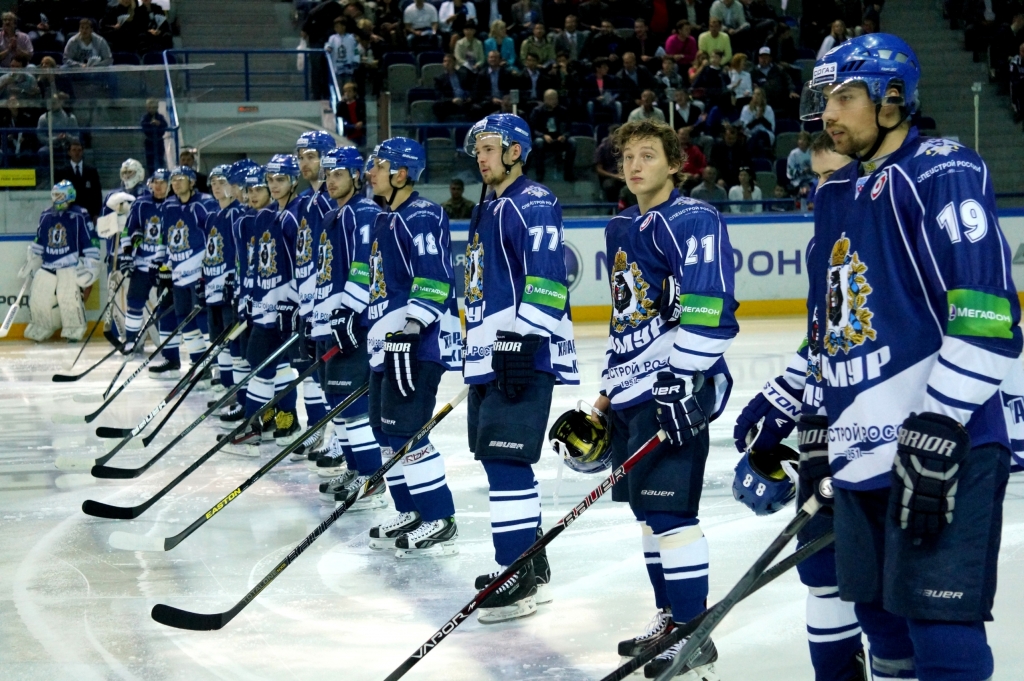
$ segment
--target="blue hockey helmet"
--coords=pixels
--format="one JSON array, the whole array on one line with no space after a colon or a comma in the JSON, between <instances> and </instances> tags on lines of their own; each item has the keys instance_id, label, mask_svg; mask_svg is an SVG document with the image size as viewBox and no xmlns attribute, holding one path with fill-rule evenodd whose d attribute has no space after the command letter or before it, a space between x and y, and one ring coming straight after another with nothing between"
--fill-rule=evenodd
<instances>
[{"instance_id":1,"label":"blue hockey helmet","mask_svg":"<svg viewBox=\"0 0 1024 681\"><path fill-rule=\"evenodd\" d=\"M170 177L173 181L173 177L183 176L189 179L192 183L194 185L197 179L197 175L194 169L189 166L182 165L174 168L170 173Z\"/></svg>"},{"instance_id":2,"label":"blue hockey helmet","mask_svg":"<svg viewBox=\"0 0 1024 681\"><path fill-rule=\"evenodd\" d=\"M300 174L297 158L293 155L289 154L275 154L266 165L266 173L271 176L276 175L284 175L296 182Z\"/></svg>"},{"instance_id":3,"label":"blue hockey helmet","mask_svg":"<svg viewBox=\"0 0 1024 681\"><path fill-rule=\"evenodd\" d=\"M770 515L781 509L796 497L796 485L784 462L788 462L790 470L795 471L798 454L790 448L780 444L771 450L759 452L747 450L735 468L733 487L734 498L744 504L758 515Z\"/></svg>"},{"instance_id":4,"label":"blue hockey helmet","mask_svg":"<svg viewBox=\"0 0 1024 681\"><path fill-rule=\"evenodd\" d=\"M816 62L811 79L805 85L801 99L800 118L805 121L820 119L825 110L827 97L846 84L861 83L877 107L887 104L894 104L902 108L904 118L912 115L918 108L918 85L920 78L920 64L912 48L902 39L894 35L882 33L871 33L848 40L835 47ZM890 88L896 88L900 94L895 96L886 94Z\"/></svg>"},{"instance_id":5,"label":"blue hockey helmet","mask_svg":"<svg viewBox=\"0 0 1024 681\"><path fill-rule=\"evenodd\" d=\"M583 411L583 401L579 401L576 409L564 413L557 419L549 430L548 437L550 443L556 452L561 455L566 466L575 471L583 473L598 473L611 467L611 435L607 421L602 414L595 420L595 410Z\"/></svg>"},{"instance_id":6,"label":"blue hockey helmet","mask_svg":"<svg viewBox=\"0 0 1024 681\"><path fill-rule=\"evenodd\" d=\"M53 186L51 193L51 199L54 208L59 211L65 211L76 199L76 191L72 183L67 180L62 180Z\"/></svg>"},{"instance_id":7,"label":"blue hockey helmet","mask_svg":"<svg viewBox=\"0 0 1024 681\"><path fill-rule=\"evenodd\" d=\"M267 170L264 166L258 165L254 165L245 172L244 185L247 190L259 187L267 188Z\"/></svg>"},{"instance_id":8,"label":"blue hockey helmet","mask_svg":"<svg viewBox=\"0 0 1024 681\"><path fill-rule=\"evenodd\" d=\"M353 146L345 146L331 149L321 156L321 172L324 176L329 172L333 170L346 169L355 177L355 171L363 173L365 169L365 163L357 148Z\"/></svg>"},{"instance_id":9,"label":"blue hockey helmet","mask_svg":"<svg viewBox=\"0 0 1024 681\"><path fill-rule=\"evenodd\" d=\"M244 186L247 172L253 167L257 167L260 165L250 159L246 158L232 163L229 168L228 178L232 185Z\"/></svg>"},{"instance_id":10,"label":"blue hockey helmet","mask_svg":"<svg viewBox=\"0 0 1024 681\"><path fill-rule=\"evenodd\" d=\"M230 180L231 165L223 164L214 167L209 173L209 179L211 180L216 177L221 177L227 180Z\"/></svg>"},{"instance_id":11,"label":"blue hockey helmet","mask_svg":"<svg viewBox=\"0 0 1024 681\"><path fill-rule=\"evenodd\" d=\"M380 148L380 144L374 146L374 148L372 152L367 157L364 169L364 173L369 173L373 166L376 160L378 152Z\"/></svg>"},{"instance_id":12,"label":"blue hockey helmet","mask_svg":"<svg viewBox=\"0 0 1024 681\"><path fill-rule=\"evenodd\" d=\"M149 182L158 181L169 182L171 177L171 171L165 168L158 168L149 179Z\"/></svg>"},{"instance_id":13,"label":"blue hockey helmet","mask_svg":"<svg viewBox=\"0 0 1024 681\"><path fill-rule=\"evenodd\" d=\"M500 136L503 149L510 148L512 144L519 144L521 148L520 162L525 163L532 147L532 139L529 125L517 115L501 113L489 115L472 126L466 136L464 146L465 152L472 157L476 157L476 145L478 137L492 134Z\"/></svg>"},{"instance_id":14,"label":"blue hockey helmet","mask_svg":"<svg viewBox=\"0 0 1024 681\"><path fill-rule=\"evenodd\" d=\"M313 150L317 151L320 158L324 157L326 153L337 146L335 138L329 133L322 130L304 132L298 139L296 143L296 156L306 150Z\"/></svg>"},{"instance_id":15,"label":"blue hockey helmet","mask_svg":"<svg viewBox=\"0 0 1024 681\"><path fill-rule=\"evenodd\" d=\"M390 165L390 173L395 175L402 167L407 169L409 181L417 182L426 166L426 152L420 143L407 137L393 137L380 144L374 152L374 158L383 161L388 161Z\"/></svg>"}]
</instances>

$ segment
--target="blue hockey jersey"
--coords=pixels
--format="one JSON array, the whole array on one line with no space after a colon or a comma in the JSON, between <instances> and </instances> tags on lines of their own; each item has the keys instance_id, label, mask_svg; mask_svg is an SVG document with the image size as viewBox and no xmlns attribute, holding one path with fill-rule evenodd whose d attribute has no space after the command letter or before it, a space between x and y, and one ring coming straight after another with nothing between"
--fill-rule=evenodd
<instances>
[{"instance_id":1,"label":"blue hockey jersey","mask_svg":"<svg viewBox=\"0 0 1024 681\"><path fill-rule=\"evenodd\" d=\"M465 275L466 346L465 380L471 384L480 384L495 380L491 364L492 347L499 330L539 335L548 339L535 354L534 365L536 370L554 374L562 384L579 384L579 379L570 309L561 207L556 196L545 187L522 176L510 184L499 199L492 192L477 210L482 212L468 235Z\"/></svg>"},{"instance_id":2,"label":"blue hockey jersey","mask_svg":"<svg viewBox=\"0 0 1024 681\"><path fill-rule=\"evenodd\" d=\"M610 282L613 307L602 389L617 410L651 400L651 389L659 371L669 371L687 377L700 370L716 387L715 419L724 409L733 381L723 356L739 329L734 313L738 306L734 298L734 258L725 223L718 211L705 202L679 195L674 189L667 201L641 215L638 205L628 208L609 222L605 230L606 247L610 262ZM664 322L658 314L663 281L673 274L681 290L679 322Z\"/></svg>"},{"instance_id":3,"label":"blue hockey jersey","mask_svg":"<svg viewBox=\"0 0 1024 681\"><path fill-rule=\"evenodd\" d=\"M209 216L209 211L197 195L193 194L184 205L176 196L167 197L163 205L163 228L166 258L172 269L172 278L175 286L185 286L198 281L202 274L202 262L206 246L206 234L205 229Z\"/></svg>"},{"instance_id":4,"label":"blue hockey jersey","mask_svg":"<svg viewBox=\"0 0 1024 681\"><path fill-rule=\"evenodd\" d=\"M235 222L232 227L236 248L236 279L238 283L238 289L236 295L238 312L244 311L247 302L251 297L251 291L254 281L254 273L253 266L256 240L255 229L255 219L257 212L251 207L243 206L239 217Z\"/></svg>"},{"instance_id":5,"label":"blue hockey jersey","mask_svg":"<svg viewBox=\"0 0 1024 681\"><path fill-rule=\"evenodd\" d=\"M807 271L811 280L808 304L809 377L804 393L805 408L829 415L829 453L836 485L854 490L888 487L899 426L911 412L938 412L965 424L974 446L995 442L1009 446L1006 424L997 390L1021 355L1020 307L1010 272L1010 252L998 224L993 187L983 160L970 149L945 139L921 139L913 128L902 146L867 176L858 177L858 163L842 168L818 189L815 214L815 251Z\"/></svg>"},{"instance_id":6,"label":"blue hockey jersey","mask_svg":"<svg viewBox=\"0 0 1024 681\"><path fill-rule=\"evenodd\" d=\"M248 292L252 299L253 323L264 328L274 327L278 324L277 304L286 300L297 302L298 297L294 276L294 259L297 224L295 212L299 199L295 198L283 209L279 210L276 202L258 212L253 223L250 242L252 249L252 285Z\"/></svg>"},{"instance_id":7,"label":"blue hockey jersey","mask_svg":"<svg viewBox=\"0 0 1024 681\"><path fill-rule=\"evenodd\" d=\"M43 211L40 218L35 241L29 245L30 250L42 260L41 268L50 272L69 267L76 267L81 260L91 260L98 263L100 258L99 241L89 214L84 208L72 204L66 210L58 211L51 207Z\"/></svg>"},{"instance_id":8,"label":"blue hockey jersey","mask_svg":"<svg viewBox=\"0 0 1024 681\"><path fill-rule=\"evenodd\" d=\"M142 237L134 253L134 261L137 271L145 273L160 266L158 264L166 259L163 237L163 215L162 210L165 200L157 200L150 194L145 194L132 203L129 212L121 242L121 249L128 248L137 237Z\"/></svg>"},{"instance_id":9,"label":"blue hockey jersey","mask_svg":"<svg viewBox=\"0 0 1024 681\"><path fill-rule=\"evenodd\" d=\"M381 210L375 203L359 195L354 195L343 207L333 209L325 215L318 231L317 244L317 271L315 282L312 337L318 340L328 340L332 338L329 323L332 312L336 309L346 307L360 314L360 323L366 323L362 315L368 304L370 276L369 268L370 234L374 223Z\"/></svg>"},{"instance_id":10,"label":"blue hockey jersey","mask_svg":"<svg viewBox=\"0 0 1024 681\"><path fill-rule=\"evenodd\" d=\"M371 369L382 371L384 338L389 334L399 332L405 327L407 318L414 319L423 325L418 357L422 361L430 361L444 365L451 371L462 367L462 333L456 302L448 216L438 204L419 198L418 192L414 192L396 211L380 213L375 220L369 257L369 304L364 313L364 322L369 327L368 346Z\"/></svg>"},{"instance_id":11,"label":"blue hockey jersey","mask_svg":"<svg viewBox=\"0 0 1024 681\"><path fill-rule=\"evenodd\" d=\"M242 213L243 208L238 201L234 200L226 207L209 216L206 227L206 247L202 262L207 304L223 304L223 288L229 272L236 272L236 244L233 227Z\"/></svg>"},{"instance_id":12,"label":"blue hockey jersey","mask_svg":"<svg viewBox=\"0 0 1024 681\"><path fill-rule=\"evenodd\" d=\"M298 197L297 212L298 226L296 240L295 265L295 276L299 299L299 312L302 317L306 317L313 313L315 290L317 286L317 257L315 253L320 235L320 225L325 215L337 205L328 196L325 185L322 191L308 190Z\"/></svg>"}]
</instances>

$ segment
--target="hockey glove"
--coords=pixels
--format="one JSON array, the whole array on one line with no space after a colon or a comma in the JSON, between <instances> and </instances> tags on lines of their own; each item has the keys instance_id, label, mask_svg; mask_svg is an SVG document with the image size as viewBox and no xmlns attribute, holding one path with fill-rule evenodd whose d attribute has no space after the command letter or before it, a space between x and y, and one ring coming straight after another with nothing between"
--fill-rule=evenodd
<instances>
[{"instance_id":1,"label":"hockey glove","mask_svg":"<svg viewBox=\"0 0 1024 681\"><path fill-rule=\"evenodd\" d=\"M899 431L897 450L893 471L893 490L899 497L895 520L915 537L938 534L944 526L952 522L959 476L962 470L961 466L970 451L970 437L963 425L948 416L927 412L907 417Z\"/></svg>"},{"instance_id":2,"label":"hockey glove","mask_svg":"<svg viewBox=\"0 0 1024 681\"><path fill-rule=\"evenodd\" d=\"M125 276L131 276L136 269L133 256L128 250L118 256L117 263L117 270Z\"/></svg>"},{"instance_id":3,"label":"hockey glove","mask_svg":"<svg viewBox=\"0 0 1024 681\"><path fill-rule=\"evenodd\" d=\"M799 417L802 400L802 396L796 391L780 376L767 382L761 392L757 395L744 407L735 424L733 435L736 447L741 453L749 449L756 451L770 451L779 445L792 431L795 426L795 420Z\"/></svg>"},{"instance_id":4,"label":"hockey glove","mask_svg":"<svg viewBox=\"0 0 1024 681\"><path fill-rule=\"evenodd\" d=\"M227 307L231 306L234 299L234 272L229 272L226 277L222 289L222 296L223 304Z\"/></svg>"},{"instance_id":5,"label":"hockey glove","mask_svg":"<svg viewBox=\"0 0 1024 681\"><path fill-rule=\"evenodd\" d=\"M330 319L330 327L335 341L339 348L340 356L350 356L358 349L359 343L355 333L356 313L350 309L341 307L333 310Z\"/></svg>"},{"instance_id":6,"label":"hockey glove","mask_svg":"<svg viewBox=\"0 0 1024 681\"><path fill-rule=\"evenodd\" d=\"M492 367L498 387L509 400L514 400L533 382L535 374L534 356L546 338L536 334L523 335L509 331L498 331L492 350Z\"/></svg>"},{"instance_id":7,"label":"hockey glove","mask_svg":"<svg viewBox=\"0 0 1024 681\"><path fill-rule=\"evenodd\" d=\"M195 282L194 292L199 305L205 306L206 300L205 280L202 277Z\"/></svg>"},{"instance_id":8,"label":"hockey glove","mask_svg":"<svg viewBox=\"0 0 1024 681\"><path fill-rule=\"evenodd\" d=\"M312 314L300 319L300 325L302 333L302 338L299 347L300 359L307 361L316 361L317 357L316 342L312 336L313 331Z\"/></svg>"},{"instance_id":9,"label":"hockey glove","mask_svg":"<svg viewBox=\"0 0 1024 681\"><path fill-rule=\"evenodd\" d=\"M688 394L687 389L691 381L677 376L670 372L659 372L652 390L657 406L657 418L660 428L665 431L671 443L678 446L683 445L707 427L708 419L698 402L696 395L704 385L704 375L698 372L692 376L692 389Z\"/></svg>"},{"instance_id":10,"label":"hockey glove","mask_svg":"<svg viewBox=\"0 0 1024 681\"><path fill-rule=\"evenodd\" d=\"M278 326L280 331L286 336L291 335L295 329L299 308L297 302L286 299L277 303L276 308L278 319Z\"/></svg>"},{"instance_id":11,"label":"hockey glove","mask_svg":"<svg viewBox=\"0 0 1024 681\"><path fill-rule=\"evenodd\" d=\"M681 310L680 300L681 290L674 276L670 275L663 280L662 290L658 300L657 305L661 319L666 323L677 322L680 316Z\"/></svg>"},{"instance_id":12,"label":"hockey glove","mask_svg":"<svg viewBox=\"0 0 1024 681\"><path fill-rule=\"evenodd\" d=\"M164 290L170 291L173 287L173 276L172 269L166 265L160 265L156 272L156 285L158 288L158 295Z\"/></svg>"},{"instance_id":13,"label":"hockey glove","mask_svg":"<svg viewBox=\"0 0 1024 681\"><path fill-rule=\"evenodd\" d=\"M807 485L822 506L830 509L833 505L832 475L828 455L828 421L827 416L803 414L797 422L798 438L798 446L800 454L798 473L802 483Z\"/></svg>"},{"instance_id":14,"label":"hockey glove","mask_svg":"<svg viewBox=\"0 0 1024 681\"><path fill-rule=\"evenodd\" d=\"M415 385L418 375L418 351L420 340L420 335L403 332L388 335L384 342L385 362L385 375L395 389L404 397L410 397L415 391ZM334 320L332 316L332 333L334 329Z\"/></svg>"}]
</instances>

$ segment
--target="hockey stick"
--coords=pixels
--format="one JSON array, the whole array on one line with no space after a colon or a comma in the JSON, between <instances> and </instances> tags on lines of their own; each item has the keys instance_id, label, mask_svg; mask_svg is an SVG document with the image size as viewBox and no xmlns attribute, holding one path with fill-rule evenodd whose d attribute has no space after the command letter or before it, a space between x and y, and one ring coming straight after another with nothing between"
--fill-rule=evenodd
<instances>
[{"instance_id":1,"label":"hockey stick","mask_svg":"<svg viewBox=\"0 0 1024 681\"><path fill-rule=\"evenodd\" d=\"M693 633L718 606L717 604L688 622L678 626L666 637L600 680L601 681L622 681L666 650ZM807 558L834 542L834 531L830 530L802 547L761 574L741 600L759 590Z\"/></svg>"},{"instance_id":2,"label":"hockey stick","mask_svg":"<svg viewBox=\"0 0 1024 681\"><path fill-rule=\"evenodd\" d=\"M794 518L722 600L709 612L699 626L693 631L668 668L657 677L657 681L668 681L699 654L701 646L705 643L714 629L737 603L744 598L761 575L786 545L819 510L822 504L813 495L803 505Z\"/></svg>"},{"instance_id":3,"label":"hockey stick","mask_svg":"<svg viewBox=\"0 0 1024 681\"><path fill-rule=\"evenodd\" d=\"M4 319L2 326L0 326L0 338L6 337L9 332L20 306L20 302L33 279L33 276L27 276L15 301L11 306L7 314ZM80 350L79 355L82 355Z\"/></svg>"},{"instance_id":4,"label":"hockey stick","mask_svg":"<svg viewBox=\"0 0 1024 681\"><path fill-rule=\"evenodd\" d=\"M292 334L284 343L244 377L242 381L228 389L222 397L180 433L169 443L141 467L133 469L115 468L103 465L116 453L117 448L98 460L91 470L93 477L112 479L128 479L137 477L147 470L210 416L225 405L241 388L247 382L278 359L298 338L298 334ZM133 436L142 430L145 426L167 402L163 401L133 432ZM123 439L118 447L123 446L131 437ZM195 377L192 385L199 381L199 377Z\"/></svg>"},{"instance_id":5,"label":"hockey stick","mask_svg":"<svg viewBox=\"0 0 1024 681\"><path fill-rule=\"evenodd\" d=\"M213 614L201 614L183 610L162 604L158 604L153 607L151 617L159 623L176 628L200 631L219 630L229 622L247 605L253 600L292 563L351 506L344 504L337 508L301 542L231 609L225 612ZM383 479L385 474L399 458L405 455L410 447L428 435L468 394L469 387L465 386L456 397L446 404L410 439L403 446L393 458L370 477L359 491L352 503L362 497L368 489L374 489ZM224 500L237 496L235 491ZM217 512L219 508L211 509L210 515Z\"/></svg>"},{"instance_id":6,"label":"hockey stick","mask_svg":"<svg viewBox=\"0 0 1024 681\"><path fill-rule=\"evenodd\" d=\"M656 449L667 436L664 430L660 430L606 478L551 529L545 533L487 586L476 594L472 600L450 619L421 646L384 680L395 681L403 676L428 653L448 636L475 611L489 595L501 586L525 564L549 544L620 480L644 457Z\"/></svg>"},{"instance_id":7,"label":"hockey stick","mask_svg":"<svg viewBox=\"0 0 1024 681\"><path fill-rule=\"evenodd\" d=\"M68 368L69 372L73 368L82 355L86 346L90 341L97 327L102 325L104 317L113 303L116 295L118 293L126 278L123 276L121 280L112 292L109 292L109 298L107 303L99 314L97 322L90 331L82 345L75 359ZM0 328L0 337L6 336L6 331ZM120 345L120 342L112 344L116 347ZM5 319L5 328L7 327L7 323Z\"/></svg>"},{"instance_id":8,"label":"hockey stick","mask_svg":"<svg viewBox=\"0 0 1024 681\"><path fill-rule=\"evenodd\" d=\"M319 360L275 394L273 398L256 412L251 419L244 420L232 431L218 441L216 445L207 452L147 501L133 507L114 506L86 499L82 506L83 512L91 516L112 519L132 519L139 516L188 476L245 430L248 425L259 418L264 412L273 407L320 366ZM159 538L159 548L153 548L149 537L120 532L114 532L110 537L111 546L128 550L170 550L184 537L168 545L175 537L165 540ZM355 399L348 399L343 402L343 408L347 408ZM328 359L338 351L334 349L323 356Z\"/></svg>"}]
</instances>

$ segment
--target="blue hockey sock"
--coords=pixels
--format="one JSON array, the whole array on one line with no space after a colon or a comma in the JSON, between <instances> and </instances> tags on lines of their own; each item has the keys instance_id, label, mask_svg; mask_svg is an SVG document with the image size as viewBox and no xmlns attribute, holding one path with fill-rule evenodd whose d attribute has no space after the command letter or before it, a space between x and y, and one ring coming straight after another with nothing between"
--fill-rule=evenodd
<instances>
[{"instance_id":1,"label":"blue hockey sock","mask_svg":"<svg viewBox=\"0 0 1024 681\"><path fill-rule=\"evenodd\" d=\"M229 351L226 347L221 349L217 356L217 363L221 384L225 388L229 388L234 385L232 367L232 359Z\"/></svg>"},{"instance_id":2,"label":"blue hockey sock","mask_svg":"<svg viewBox=\"0 0 1024 681\"><path fill-rule=\"evenodd\" d=\"M862 650L860 625L858 624L853 604L840 600L837 586L825 587L810 587L807 599L806 622L810 654L816 681L847 681L855 676L858 663L854 657Z\"/></svg>"},{"instance_id":3,"label":"blue hockey sock","mask_svg":"<svg viewBox=\"0 0 1024 681\"><path fill-rule=\"evenodd\" d=\"M326 416L328 410L326 404L325 395L320 385L311 377L304 379L302 385L304 406L305 404L308 425L314 424Z\"/></svg>"},{"instance_id":4,"label":"blue hockey sock","mask_svg":"<svg viewBox=\"0 0 1024 681\"><path fill-rule=\"evenodd\" d=\"M400 513L416 512L417 509L407 486L402 463L398 460L385 476L386 484L395 503L395 509ZM384 434L382 430L374 428L372 432L380 446L381 458L381 465L390 460L394 453L390 445L388 436Z\"/></svg>"},{"instance_id":5,"label":"blue hockey sock","mask_svg":"<svg viewBox=\"0 0 1024 681\"><path fill-rule=\"evenodd\" d=\"M663 569L658 538L654 535L653 530L641 519L640 526L642 533L641 539L647 571L654 591L656 607L662 609L670 606Z\"/></svg>"},{"instance_id":6,"label":"blue hockey sock","mask_svg":"<svg viewBox=\"0 0 1024 681\"><path fill-rule=\"evenodd\" d=\"M910 637L907 622L904 618L892 614L884 610L879 603L858 603L854 605L857 618L863 631L868 638L870 647L871 669L874 679L917 679L914 655L914 647Z\"/></svg>"},{"instance_id":7,"label":"blue hockey sock","mask_svg":"<svg viewBox=\"0 0 1024 681\"><path fill-rule=\"evenodd\" d=\"M530 464L506 460L483 460L483 465L488 478L490 491L489 495L492 538L495 549L495 559L498 565L508 566L536 541L536 530L540 525L540 497L539 488Z\"/></svg>"},{"instance_id":8,"label":"blue hockey sock","mask_svg":"<svg viewBox=\"0 0 1024 681\"><path fill-rule=\"evenodd\" d=\"M266 378L262 378L258 375L252 378L248 385L248 390L246 394L245 409L245 414L247 418L252 418L260 408L271 400L274 394L273 389L272 379Z\"/></svg>"},{"instance_id":9,"label":"blue hockey sock","mask_svg":"<svg viewBox=\"0 0 1024 681\"><path fill-rule=\"evenodd\" d=\"M428 439L424 438L410 449L402 459L401 463L407 487L413 501L423 521L429 522L453 516L455 512L452 496L446 481L444 461L440 454ZM389 443L393 452L397 452L408 441L407 437L389 436Z\"/></svg>"},{"instance_id":10,"label":"blue hockey sock","mask_svg":"<svg viewBox=\"0 0 1024 681\"><path fill-rule=\"evenodd\" d=\"M274 380L274 390L275 394L281 391L288 383L296 378L296 374L288 363L282 363L278 365ZM292 388L278 403L276 408L280 411L286 411L295 412L297 403L296 391Z\"/></svg>"},{"instance_id":11,"label":"blue hockey sock","mask_svg":"<svg viewBox=\"0 0 1024 681\"><path fill-rule=\"evenodd\" d=\"M646 522L651 528L658 542L668 599L671 604L674 622L685 623L705 610L708 591L709 552L707 542L699 526L697 518L691 515L662 512L645 512Z\"/></svg>"},{"instance_id":12,"label":"blue hockey sock","mask_svg":"<svg viewBox=\"0 0 1024 681\"><path fill-rule=\"evenodd\" d=\"M967 679L983 681L991 678L994 672L994 663L991 649L987 643L984 622L948 622L908 619L909 634L914 646L916 667L920 681L958 681Z\"/></svg>"},{"instance_id":13,"label":"blue hockey sock","mask_svg":"<svg viewBox=\"0 0 1024 681\"><path fill-rule=\"evenodd\" d=\"M239 384L251 370L249 363L244 358L232 357L232 370L233 384ZM236 394L238 404L245 405L248 382L240 388Z\"/></svg>"}]
</instances>

